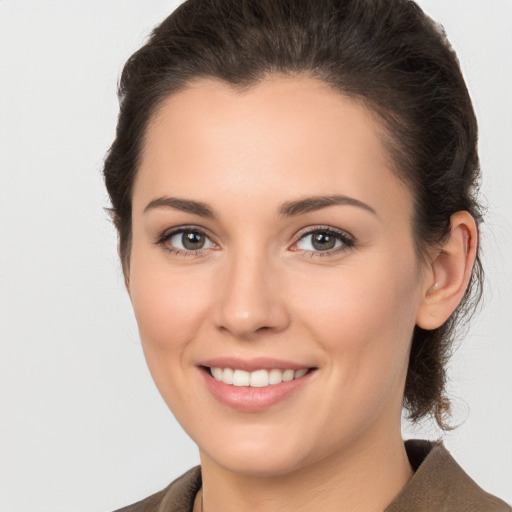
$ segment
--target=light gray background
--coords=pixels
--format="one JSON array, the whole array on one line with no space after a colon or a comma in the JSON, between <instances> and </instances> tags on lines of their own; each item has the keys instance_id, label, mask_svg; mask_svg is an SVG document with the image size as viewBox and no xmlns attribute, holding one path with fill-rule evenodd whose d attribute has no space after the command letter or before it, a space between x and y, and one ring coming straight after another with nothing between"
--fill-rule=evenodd
<instances>
[{"instance_id":1,"label":"light gray background","mask_svg":"<svg viewBox=\"0 0 512 512\"><path fill-rule=\"evenodd\" d=\"M137 500L157 490L198 461L196 449L171 416L157 392L146 369L135 324L117 260L115 234L102 207L109 205L100 174L103 155L112 141L117 113L115 86L124 60L142 44L150 29L180 2L168 0L91 0L84 2L65 0L0 0L0 512L35 512L106 511ZM512 371L512 338L509 333L512 314L512 181L509 156L512 143L512 0L421 0L422 7L443 24L460 57L480 122L484 196L489 206L483 241L487 279L485 307L453 359L450 389L456 405L456 420L463 424L456 431L445 436L445 442L461 464L483 487L512 503ZM406 437L441 435L428 424L420 432L405 424Z\"/></svg>"}]
</instances>

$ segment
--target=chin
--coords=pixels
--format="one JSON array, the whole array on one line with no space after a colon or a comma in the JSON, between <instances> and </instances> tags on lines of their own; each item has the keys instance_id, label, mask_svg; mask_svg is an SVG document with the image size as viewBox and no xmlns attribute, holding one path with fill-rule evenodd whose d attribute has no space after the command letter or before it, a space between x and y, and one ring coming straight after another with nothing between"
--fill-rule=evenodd
<instances>
[{"instance_id":1,"label":"chin","mask_svg":"<svg viewBox=\"0 0 512 512\"><path fill-rule=\"evenodd\" d=\"M276 435L268 437L255 435L247 436L242 440L238 434L237 438L225 439L218 439L213 447L210 440L204 448L199 444L202 462L208 460L232 473L263 477L271 477L280 476L292 473L318 460L320 450L308 449L306 442L300 437Z\"/></svg>"},{"instance_id":2,"label":"chin","mask_svg":"<svg viewBox=\"0 0 512 512\"><path fill-rule=\"evenodd\" d=\"M260 449L257 454L252 455L246 452L230 454L221 454L218 458L210 457L214 463L229 472L244 475L266 478L286 475L294 472L304 466L297 460L296 456L271 454L265 450Z\"/></svg>"}]
</instances>

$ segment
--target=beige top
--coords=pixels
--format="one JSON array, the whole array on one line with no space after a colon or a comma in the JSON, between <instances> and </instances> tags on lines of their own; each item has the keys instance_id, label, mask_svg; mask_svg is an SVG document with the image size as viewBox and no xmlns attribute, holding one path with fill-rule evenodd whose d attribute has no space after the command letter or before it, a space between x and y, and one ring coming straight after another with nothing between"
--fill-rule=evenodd
<instances>
[{"instance_id":1,"label":"beige top","mask_svg":"<svg viewBox=\"0 0 512 512\"><path fill-rule=\"evenodd\" d=\"M512 508L501 500L483 491L460 467L441 443L413 440L404 443L412 467L415 472L414 476L394 501L383 512L512 512ZM119 510L116 512L192 512L195 497L201 486L201 472L199 466L190 470L170 484L167 488L137 503Z\"/></svg>"}]
</instances>

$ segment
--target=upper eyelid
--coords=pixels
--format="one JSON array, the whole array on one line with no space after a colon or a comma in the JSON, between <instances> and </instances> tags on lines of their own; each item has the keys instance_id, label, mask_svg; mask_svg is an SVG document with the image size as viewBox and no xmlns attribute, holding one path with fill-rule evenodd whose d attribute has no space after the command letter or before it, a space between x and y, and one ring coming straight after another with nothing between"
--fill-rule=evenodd
<instances>
[{"instance_id":1,"label":"upper eyelid","mask_svg":"<svg viewBox=\"0 0 512 512\"><path fill-rule=\"evenodd\" d=\"M296 241L300 240L304 236L317 232L325 232L332 233L341 237L346 238L355 243L355 238L352 234L345 230L325 225L320 225L318 226L311 226L303 229L299 231L296 235Z\"/></svg>"},{"instance_id":2,"label":"upper eyelid","mask_svg":"<svg viewBox=\"0 0 512 512\"><path fill-rule=\"evenodd\" d=\"M167 240L174 235L181 232L190 231L194 231L203 234L207 237L213 241L213 238L215 238L208 229L195 225L182 225L163 230L157 237L156 242L157 244L163 241Z\"/></svg>"}]
</instances>

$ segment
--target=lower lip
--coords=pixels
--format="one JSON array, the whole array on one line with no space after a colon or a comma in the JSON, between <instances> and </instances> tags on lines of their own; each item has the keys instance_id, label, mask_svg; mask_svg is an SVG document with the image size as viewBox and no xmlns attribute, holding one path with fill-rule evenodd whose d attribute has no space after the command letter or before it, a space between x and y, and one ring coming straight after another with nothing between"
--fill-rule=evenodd
<instances>
[{"instance_id":1,"label":"lower lip","mask_svg":"<svg viewBox=\"0 0 512 512\"><path fill-rule=\"evenodd\" d=\"M206 385L213 396L221 403L242 412L261 412L285 400L297 392L305 385L309 382L314 372L310 371L303 377L279 384L266 386L261 388L229 385L215 379L203 368L201 372L205 381Z\"/></svg>"}]
</instances>

